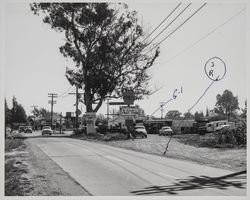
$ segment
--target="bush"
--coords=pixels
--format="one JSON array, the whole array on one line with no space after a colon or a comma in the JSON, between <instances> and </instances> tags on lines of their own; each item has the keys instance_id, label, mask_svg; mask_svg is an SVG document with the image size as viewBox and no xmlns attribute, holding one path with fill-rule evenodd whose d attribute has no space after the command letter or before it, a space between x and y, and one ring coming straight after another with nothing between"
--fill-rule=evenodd
<instances>
[{"instance_id":1,"label":"bush","mask_svg":"<svg viewBox=\"0 0 250 200\"><path fill-rule=\"evenodd\" d=\"M239 126L235 129L225 129L221 131L220 131L215 134L217 139L217 144L229 144L233 146L238 145L246 145L246 125L244 124L240 126Z\"/></svg>"},{"instance_id":2,"label":"bush","mask_svg":"<svg viewBox=\"0 0 250 200\"><path fill-rule=\"evenodd\" d=\"M91 133L87 134L83 134L85 135L83 136L86 140L87 139L102 140L103 139L103 135L102 135L98 133Z\"/></svg>"},{"instance_id":3,"label":"bush","mask_svg":"<svg viewBox=\"0 0 250 200\"><path fill-rule=\"evenodd\" d=\"M126 140L127 138L127 136L125 134L121 133L107 133L103 138L104 141L109 141L122 140Z\"/></svg>"}]
</instances>

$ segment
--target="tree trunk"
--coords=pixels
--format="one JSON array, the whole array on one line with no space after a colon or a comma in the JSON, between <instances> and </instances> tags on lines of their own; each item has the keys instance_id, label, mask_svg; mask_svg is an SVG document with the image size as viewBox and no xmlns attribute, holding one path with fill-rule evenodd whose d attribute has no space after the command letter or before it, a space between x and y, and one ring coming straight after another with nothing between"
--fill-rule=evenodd
<instances>
[{"instance_id":1,"label":"tree trunk","mask_svg":"<svg viewBox=\"0 0 250 200\"><path fill-rule=\"evenodd\" d=\"M85 89L85 100L86 112L93 112L92 103L90 91L86 86Z\"/></svg>"}]
</instances>

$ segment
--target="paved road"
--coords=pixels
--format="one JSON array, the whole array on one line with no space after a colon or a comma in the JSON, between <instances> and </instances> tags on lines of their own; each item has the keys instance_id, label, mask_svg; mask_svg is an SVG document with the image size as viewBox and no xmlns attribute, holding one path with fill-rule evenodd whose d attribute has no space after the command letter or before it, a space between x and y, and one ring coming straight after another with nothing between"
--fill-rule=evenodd
<instances>
[{"instance_id":1,"label":"paved road","mask_svg":"<svg viewBox=\"0 0 250 200\"><path fill-rule=\"evenodd\" d=\"M36 145L59 166L81 185L86 190L92 195L107 196L111 196L116 195L120 196L139 195L157 195L210 196L239 196L246 195L246 172L236 172L203 166L189 162L171 159L164 157L156 156L114 147L102 144L80 140L63 137L43 137L31 138L27 140L31 144Z\"/></svg>"},{"instance_id":2,"label":"paved road","mask_svg":"<svg viewBox=\"0 0 250 200\"><path fill-rule=\"evenodd\" d=\"M42 137L43 137L43 138L47 136L50 137L67 137L71 136L73 132L71 131L64 131L63 133L59 133L59 131L54 131L52 135L43 135L41 134L41 130L37 131L33 131L32 133L22 133L24 132L20 133L16 132L15 134L18 134L19 137L29 138Z\"/></svg>"}]
</instances>

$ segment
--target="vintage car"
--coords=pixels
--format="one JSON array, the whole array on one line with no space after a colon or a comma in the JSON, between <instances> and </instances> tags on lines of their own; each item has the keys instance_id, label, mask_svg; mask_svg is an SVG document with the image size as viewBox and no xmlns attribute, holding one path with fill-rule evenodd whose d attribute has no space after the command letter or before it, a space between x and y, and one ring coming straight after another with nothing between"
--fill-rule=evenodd
<instances>
[{"instance_id":1,"label":"vintage car","mask_svg":"<svg viewBox=\"0 0 250 200\"><path fill-rule=\"evenodd\" d=\"M138 136L142 137L143 138L147 138L147 132L144 126L142 125L136 125L134 128L133 132L132 130L132 135L134 138Z\"/></svg>"},{"instance_id":2,"label":"vintage car","mask_svg":"<svg viewBox=\"0 0 250 200\"><path fill-rule=\"evenodd\" d=\"M171 127L167 126L163 126L159 131L159 135L169 135L173 134L173 129L172 131Z\"/></svg>"},{"instance_id":3,"label":"vintage car","mask_svg":"<svg viewBox=\"0 0 250 200\"><path fill-rule=\"evenodd\" d=\"M47 134L52 135L53 132L50 126L44 126L42 130L42 135L43 135Z\"/></svg>"},{"instance_id":4,"label":"vintage car","mask_svg":"<svg viewBox=\"0 0 250 200\"><path fill-rule=\"evenodd\" d=\"M32 128L29 126L26 127L24 132L27 133L32 133Z\"/></svg>"}]
</instances>

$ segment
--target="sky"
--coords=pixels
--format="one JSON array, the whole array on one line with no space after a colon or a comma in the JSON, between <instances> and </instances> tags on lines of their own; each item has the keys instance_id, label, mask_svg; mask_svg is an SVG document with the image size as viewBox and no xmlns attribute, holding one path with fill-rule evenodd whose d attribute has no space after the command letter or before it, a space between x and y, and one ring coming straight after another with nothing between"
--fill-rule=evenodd
<instances>
[{"instance_id":1,"label":"sky","mask_svg":"<svg viewBox=\"0 0 250 200\"><path fill-rule=\"evenodd\" d=\"M207 89L207 91L191 112L199 111L214 108L217 94L222 94L224 90L229 89L239 99L239 105L242 109L247 96L246 43L246 16L245 3L230 3L208 3L195 15L160 45L160 55L149 71L152 78L149 83L152 89L159 88L154 94L134 103L144 109L146 114L150 115L159 108L161 102L166 102L173 97L173 92L177 89L178 96L164 106L164 115L170 110L178 110L183 113L187 112ZM70 86L65 76L65 70L67 66L72 67L74 63L60 54L59 48L63 43L63 34L58 33L42 22L42 16L35 16L30 10L28 3L11 1L4 4L3 33L4 94L10 108L13 95L17 98L17 101L23 105L28 115L32 109L31 105L41 107L50 110L48 93L56 93L60 98L56 99L57 103L54 107L54 112L74 112L75 95L68 95L68 92L75 92L75 88ZM155 3L149 2L140 2L136 3L128 2L129 10L137 10L139 19L143 24L145 30L150 32L177 6L179 2L172 1L168 3L159 2ZM226 65L226 74L222 80L214 82L207 77L204 68L206 63L213 57L219 57ZM158 43L204 3L200 2L191 4L187 10L170 26L153 42ZM168 20L151 36L149 40L159 33L188 3L184 2ZM104 114L108 108L105 102L98 112ZM85 113L85 105L79 105L80 109ZM162 114L159 110L154 115L158 117ZM119 109L116 105L109 109ZM219 68L220 62L214 64ZM182 87L182 93L178 93Z\"/></svg>"}]
</instances>

